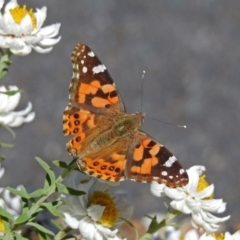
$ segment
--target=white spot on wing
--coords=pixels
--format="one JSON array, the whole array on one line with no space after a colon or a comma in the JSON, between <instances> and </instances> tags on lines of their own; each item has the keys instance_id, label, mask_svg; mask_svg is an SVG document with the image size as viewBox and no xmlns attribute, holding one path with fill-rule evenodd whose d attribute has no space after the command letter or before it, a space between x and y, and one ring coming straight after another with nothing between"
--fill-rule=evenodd
<instances>
[{"instance_id":1,"label":"white spot on wing","mask_svg":"<svg viewBox=\"0 0 240 240\"><path fill-rule=\"evenodd\" d=\"M81 60L81 64L84 64L84 60Z\"/></svg>"},{"instance_id":2,"label":"white spot on wing","mask_svg":"<svg viewBox=\"0 0 240 240\"><path fill-rule=\"evenodd\" d=\"M180 169L179 172L181 174L182 174L186 171L184 169Z\"/></svg>"},{"instance_id":3,"label":"white spot on wing","mask_svg":"<svg viewBox=\"0 0 240 240\"><path fill-rule=\"evenodd\" d=\"M100 65L93 67L92 72L93 70L93 74L99 73L100 72L104 72L106 68L103 64L101 65Z\"/></svg>"},{"instance_id":4,"label":"white spot on wing","mask_svg":"<svg viewBox=\"0 0 240 240\"><path fill-rule=\"evenodd\" d=\"M86 73L88 69L86 69L88 68L84 66L82 69L83 73Z\"/></svg>"},{"instance_id":5,"label":"white spot on wing","mask_svg":"<svg viewBox=\"0 0 240 240\"><path fill-rule=\"evenodd\" d=\"M171 167L173 163L177 160L175 156L170 157L165 163L164 166L169 167Z\"/></svg>"},{"instance_id":6,"label":"white spot on wing","mask_svg":"<svg viewBox=\"0 0 240 240\"><path fill-rule=\"evenodd\" d=\"M87 54L91 57L94 57L95 55L92 51Z\"/></svg>"},{"instance_id":7,"label":"white spot on wing","mask_svg":"<svg viewBox=\"0 0 240 240\"><path fill-rule=\"evenodd\" d=\"M173 176L169 176L170 179L173 179Z\"/></svg>"},{"instance_id":8,"label":"white spot on wing","mask_svg":"<svg viewBox=\"0 0 240 240\"><path fill-rule=\"evenodd\" d=\"M163 171L162 170L161 175L166 176L169 174L165 171Z\"/></svg>"}]
</instances>

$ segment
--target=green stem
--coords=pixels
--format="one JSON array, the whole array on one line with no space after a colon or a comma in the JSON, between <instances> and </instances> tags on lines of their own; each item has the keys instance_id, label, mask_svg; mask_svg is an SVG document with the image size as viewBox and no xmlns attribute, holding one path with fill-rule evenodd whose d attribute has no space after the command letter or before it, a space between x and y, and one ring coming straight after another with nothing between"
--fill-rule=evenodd
<instances>
[{"instance_id":1,"label":"green stem","mask_svg":"<svg viewBox=\"0 0 240 240\"><path fill-rule=\"evenodd\" d=\"M54 240L60 240L64 238L72 229L70 227L66 227L63 231L58 232L58 233L54 238Z\"/></svg>"},{"instance_id":2,"label":"green stem","mask_svg":"<svg viewBox=\"0 0 240 240\"><path fill-rule=\"evenodd\" d=\"M51 194L55 192L57 184L62 182L72 171L74 168L74 166L69 166L69 168L65 169L64 170L62 174L57 178L53 184L49 186L50 187L46 190L46 194L39 199L38 200L38 201L31 206L28 212L29 212L29 215L33 216L34 214L38 212L38 210L41 205ZM21 224L18 225L16 224L12 226L11 232L16 231L20 227L23 225ZM9 240L8 236L10 235L6 234L5 235L3 238L3 240Z\"/></svg>"}]
</instances>

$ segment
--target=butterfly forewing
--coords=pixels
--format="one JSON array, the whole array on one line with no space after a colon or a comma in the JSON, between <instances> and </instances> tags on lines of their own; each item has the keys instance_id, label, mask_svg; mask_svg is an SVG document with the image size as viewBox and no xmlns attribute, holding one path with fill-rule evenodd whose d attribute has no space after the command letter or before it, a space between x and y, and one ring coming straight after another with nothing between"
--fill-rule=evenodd
<instances>
[{"instance_id":1,"label":"butterfly forewing","mask_svg":"<svg viewBox=\"0 0 240 240\"><path fill-rule=\"evenodd\" d=\"M186 172L169 150L146 134L138 129L139 125L142 123L143 117L142 113L130 114L125 113L124 105L115 85L105 66L101 62L89 47L83 44L78 44L72 53L73 75L69 90L69 96L70 102L63 114L63 129L64 135L73 135L73 137L67 144L67 151L74 157L78 157L77 163L80 170L88 174L104 180L113 181L119 181L127 179L143 182L150 182L155 181L165 184L170 187L177 187L186 185L188 182L188 177Z\"/></svg>"},{"instance_id":2,"label":"butterfly forewing","mask_svg":"<svg viewBox=\"0 0 240 240\"><path fill-rule=\"evenodd\" d=\"M82 44L78 44L72 53L73 75L69 90L70 96L70 101L73 105L80 106L92 109L98 112L105 108L115 107L121 111L124 111L123 103L114 83L112 79L105 66L100 61L93 51L87 46Z\"/></svg>"}]
</instances>

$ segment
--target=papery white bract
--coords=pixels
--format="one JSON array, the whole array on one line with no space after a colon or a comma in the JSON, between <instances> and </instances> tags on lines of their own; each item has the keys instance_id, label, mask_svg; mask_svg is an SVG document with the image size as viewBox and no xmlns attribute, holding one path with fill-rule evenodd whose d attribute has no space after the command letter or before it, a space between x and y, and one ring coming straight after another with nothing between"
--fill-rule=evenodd
<instances>
[{"instance_id":1,"label":"papery white bract","mask_svg":"<svg viewBox=\"0 0 240 240\"><path fill-rule=\"evenodd\" d=\"M84 192L87 193L78 197L74 196L63 196L64 204L59 207L59 210L63 212L65 219L66 224L73 229L78 229L84 240L103 240L108 239L115 240L122 239L117 235L118 231L117 227L124 221L120 218L127 219L131 216L132 212L132 207L127 201L125 195L121 194L111 195L108 189L109 185L98 182L95 178L91 178L91 179L83 181L79 184L74 183L74 179L71 185L71 187ZM77 175L72 174L72 180Z\"/></svg>"},{"instance_id":2,"label":"papery white bract","mask_svg":"<svg viewBox=\"0 0 240 240\"><path fill-rule=\"evenodd\" d=\"M8 89L4 86L0 86L0 125L2 124L6 125L10 127L18 127L24 123L26 123L30 122L34 119L35 115L35 113L34 112L30 112L32 109L32 105L29 101L27 108L21 111L13 111L17 106L18 105L20 100L21 94L22 93L18 92L13 95L8 95L3 93L3 92L12 91L17 91L19 90L17 86L9 86Z\"/></svg>"},{"instance_id":3,"label":"papery white bract","mask_svg":"<svg viewBox=\"0 0 240 240\"><path fill-rule=\"evenodd\" d=\"M0 206L6 211L12 215L15 219L20 215L22 210L21 201L21 197L19 196L12 196L10 195L10 191L4 188L1 188L0 193ZM20 190L20 186L19 186L15 189Z\"/></svg>"},{"instance_id":4,"label":"papery white bract","mask_svg":"<svg viewBox=\"0 0 240 240\"><path fill-rule=\"evenodd\" d=\"M214 184L207 186L201 190L198 189L200 177L205 169L203 166L194 166L187 170L189 178L189 182L186 186L179 188L169 188L163 184L159 184L155 182L151 184L151 190L154 195L159 197L165 195L173 200L169 203L173 208L182 212L186 214L192 214L192 219L191 219L193 227L198 228L202 227L205 231L210 232L216 231L219 227L219 223L226 221L230 216L219 218L210 213L212 212L217 213L221 213L225 211L226 205L222 199L212 199L214 188Z\"/></svg>"},{"instance_id":5,"label":"papery white bract","mask_svg":"<svg viewBox=\"0 0 240 240\"><path fill-rule=\"evenodd\" d=\"M26 55L31 52L32 48L36 51L40 53L47 53L51 51L54 45L58 43L61 37L53 38L58 35L60 27L59 23L48 26L41 28L46 18L47 7L43 7L40 9L36 9L36 12L33 12L32 9L27 9L26 6L20 7L18 4L17 0L10 0L6 5L3 12L1 12L4 2L4 0L0 0L0 48L9 48L12 53L18 55Z\"/></svg>"},{"instance_id":6,"label":"papery white bract","mask_svg":"<svg viewBox=\"0 0 240 240\"><path fill-rule=\"evenodd\" d=\"M220 234L221 235L217 237L217 236L210 234L208 234L204 233L199 239L200 240L214 240L218 239L227 240L240 240L240 230L231 235L229 232L227 232Z\"/></svg>"}]
</instances>

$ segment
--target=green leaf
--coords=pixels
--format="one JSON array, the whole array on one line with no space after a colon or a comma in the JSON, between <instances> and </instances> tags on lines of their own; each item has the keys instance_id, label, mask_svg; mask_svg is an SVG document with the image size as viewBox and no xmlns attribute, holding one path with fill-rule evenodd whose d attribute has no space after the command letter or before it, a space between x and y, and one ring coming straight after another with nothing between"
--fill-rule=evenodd
<instances>
[{"instance_id":1,"label":"green leaf","mask_svg":"<svg viewBox=\"0 0 240 240\"><path fill-rule=\"evenodd\" d=\"M68 167L67 163L64 162L59 160L54 160L53 163L54 164L58 167L64 168L64 169Z\"/></svg>"},{"instance_id":2,"label":"green leaf","mask_svg":"<svg viewBox=\"0 0 240 240\"><path fill-rule=\"evenodd\" d=\"M7 189L12 193L15 195L20 196L20 197L29 199L30 195L28 194L23 186L22 185L20 190L19 190L9 187L5 188Z\"/></svg>"},{"instance_id":3,"label":"green leaf","mask_svg":"<svg viewBox=\"0 0 240 240\"><path fill-rule=\"evenodd\" d=\"M43 189L39 189L31 193L30 194L30 198L37 198L43 196L41 195L45 195L45 190Z\"/></svg>"},{"instance_id":4,"label":"green leaf","mask_svg":"<svg viewBox=\"0 0 240 240\"><path fill-rule=\"evenodd\" d=\"M53 238L48 235L42 232L38 232L38 234L39 240L53 240L51 239Z\"/></svg>"},{"instance_id":5,"label":"green leaf","mask_svg":"<svg viewBox=\"0 0 240 240\"><path fill-rule=\"evenodd\" d=\"M67 187L61 183L57 183L57 188L58 192L64 193L67 194L76 196L80 196L87 193L84 193L86 192L81 191L68 187Z\"/></svg>"},{"instance_id":6,"label":"green leaf","mask_svg":"<svg viewBox=\"0 0 240 240\"><path fill-rule=\"evenodd\" d=\"M55 216L64 217L63 213L56 208L62 204L62 201L55 201L57 202L42 203L41 206L49 210L49 212L50 212Z\"/></svg>"},{"instance_id":7,"label":"green leaf","mask_svg":"<svg viewBox=\"0 0 240 240\"><path fill-rule=\"evenodd\" d=\"M0 208L0 216L3 217L4 217L12 221L13 221L13 219L12 215L7 212L1 207Z\"/></svg>"},{"instance_id":8,"label":"green leaf","mask_svg":"<svg viewBox=\"0 0 240 240\"><path fill-rule=\"evenodd\" d=\"M31 218L31 214L30 216L29 212L26 212L22 214L15 220L15 224L21 224L26 222Z\"/></svg>"},{"instance_id":9,"label":"green leaf","mask_svg":"<svg viewBox=\"0 0 240 240\"><path fill-rule=\"evenodd\" d=\"M155 233L162 225L162 227L166 225L166 222L164 218L159 224L155 215L153 218L148 216L148 217L152 219L152 220L147 231L147 233L151 234Z\"/></svg>"},{"instance_id":10,"label":"green leaf","mask_svg":"<svg viewBox=\"0 0 240 240\"><path fill-rule=\"evenodd\" d=\"M56 235L51 231L37 223L33 222L30 222L25 225L27 225L35 227L38 231L48 234L52 236Z\"/></svg>"},{"instance_id":11,"label":"green leaf","mask_svg":"<svg viewBox=\"0 0 240 240\"><path fill-rule=\"evenodd\" d=\"M151 234L147 233L143 235L139 240L152 240L153 239Z\"/></svg>"},{"instance_id":12,"label":"green leaf","mask_svg":"<svg viewBox=\"0 0 240 240\"><path fill-rule=\"evenodd\" d=\"M51 222L60 230L58 231L63 231L64 229L62 225L60 224L58 220L53 220L52 218Z\"/></svg>"},{"instance_id":13,"label":"green leaf","mask_svg":"<svg viewBox=\"0 0 240 240\"><path fill-rule=\"evenodd\" d=\"M16 138L16 134L15 133L11 128L6 125L3 124L2 126L11 134L14 139Z\"/></svg>"},{"instance_id":14,"label":"green leaf","mask_svg":"<svg viewBox=\"0 0 240 240\"><path fill-rule=\"evenodd\" d=\"M17 90L7 91L4 92L0 91L0 94L4 94L10 96L12 96L19 92L22 92L22 90L20 89Z\"/></svg>"},{"instance_id":15,"label":"green leaf","mask_svg":"<svg viewBox=\"0 0 240 240\"><path fill-rule=\"evenodd\" d=\"M0 162L1 162L5 160L5 156L1 155L0 156Z\"/></svg>"},{"instance_id":16,"label":"green leaf","mask_svg":"<svg viewBox=\"0 0 240 240\"><path fill-rule=\"evenodd\" d=\"M53 172L48 164L40 158L38 157L36 157L36 159L38 162L43 168L47 173L49 177L50 183L50 185L54 183L55 181L55 176L54 172Z\"/></svg>"},{"instance_id":17,"label":"green leaf","mask_svg":"<svg viewBox=\"0 0 240 240\"><path fill-rule=\"evenodd\" d=\"M24 237L20 234L17 232L15 232L15 237L17 237L13 239L16 240L14 239L18 240L28 240L28 239Z\"/></svg>"},{"instance_id":18,"label":"green leaf","mask_svg":"<svg viewBox=\"0 0 240 240\"><path fill-rule=\"evenodd\" d=\"M15 145L11 144L0 142L0 147L5 148L10 148L15 147L13 146Z\"/></svg>"}]
</instances>

